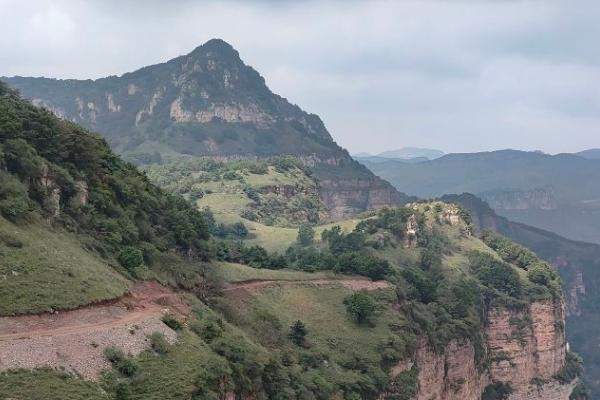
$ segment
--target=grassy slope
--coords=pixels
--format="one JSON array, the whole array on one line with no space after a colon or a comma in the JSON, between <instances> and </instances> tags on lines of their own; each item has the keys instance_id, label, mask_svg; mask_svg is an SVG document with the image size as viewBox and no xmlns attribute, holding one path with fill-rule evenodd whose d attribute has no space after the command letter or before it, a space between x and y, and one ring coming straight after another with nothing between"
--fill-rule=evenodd
<instances>
[{"instance_id":1,"label":"grassy slope","mask_svg":"<svg viewBox=\"0 0 600 400\"><path fill-rule=\"evenodd\" d=\"M358 325L349 319L343 303L344 298L351 294L352 290L339 286L333 285L326 287L301 286L297 287L275 287L264 290L260 294L240 306L244 308L244 317L240 319L240 325L250 332L257 341L272 343L277 336L281 335L279 340L283 341L289 327L295 320L303 320L309 332L307 339L313 352L329 355L331 359L341 363L347 363L355 357L361 357L373 362L379 362L381 357L378 346L393 334L389 324L398 323L399 315L392 310L391 306L384 306L377 317L373 319L373 325ZM265 316L283 328L271 332L268 327L275 324L265 324ZM391 291L386 289L388 295L393 298Z\"/></svg>"},{"instance_id":2,"label":"grassy slope","mask_svg":"<svg viewBox=\"0 0 600 400\"><path fill-rule=\"evenodd\" d=\"M220 262L222 263L215 263L213 267L216 273L223 281L232 283L253 280L277 280L296 281L311 280L323 278L329 278L335 275L329 272L322 272L310 273L301 271L285 269L283 270L258 269L239 264Z\"/></svg>"},{"instance_id":3,"label":"grassy slope","mask_svg":"<svg viewBox=\"0 0 600 400\"><path fill-rule=\"evenodd\" d=\"M82 244L70 234L57 230L52 230L37 224L17 226L4 219L0 218L0 292L0 315L43 312L51 309L68 309L95 302L120 296L127 290L126 279L93 254L83 249ZM22 248L6 245L11 241L22 242Z\"/></svg>"},{"instance_id":4,"label":"grassy slope","mask_svg":"<svg viewBox=\"0 0 600 400\"><path fill-rule=\"evenodd\" d=\"M30 371L22 370L4 372L0 373L0 399L21 400L107 400L112 398L101 389L99 385L85 381L74 376L61 372L42 369Z\"/></svg>"},{"instance_id":5,"label":"grassy slope","mask_svg":"<svg viewBox=\"0 0 600 400\"><path fill-rule=\"evenodd\" d=\"M175 400L192 398L192 394L196 389L196 382L199 371L214 368L216 363L222 362L218 356L197 336L187 330L181 335L177 344L173 346L167 355L160 357L151 352L143 353L139 358L141 372L133 383L131 400Z\"/></svg>"},{"instance_id":6,"label":"grassy slope","mask_svg":"<svg viewBox=\"0 0 600 400\"><path fill-rule=\"evenodd\" d=\"M248 227L251 237L245 241L250 245L259 245L270 251L284 252L296 239L298 232L297 228L293 228L265 225L261 223L245 219L239 216L240 211L251 202L243 193L212 193L205 196L196 203L199 208L210 207L214 213L217 221L230 224L241 221ZM319 239L322 231L330 228L335 225L340 225L345 232L351 232L361 219L355 218L322 225L315 227L315 238Z\"/></svg>"}]
</instances>

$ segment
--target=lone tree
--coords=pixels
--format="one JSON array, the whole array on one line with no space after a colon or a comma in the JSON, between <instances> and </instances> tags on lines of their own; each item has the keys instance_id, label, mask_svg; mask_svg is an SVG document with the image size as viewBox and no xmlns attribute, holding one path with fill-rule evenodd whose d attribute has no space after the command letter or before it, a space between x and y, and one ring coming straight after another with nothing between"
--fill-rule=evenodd
<instances>
[{"instance_id":1,"label":"lone tree","mask_svg":"<svg viewBox=\"0 0 600 400\"><path fill-rule=\"evenodd\" d=\"M314 239L315 232L312 226L307 224L302 224L301 226L300 224L298 231L297 242L302 246L308 246L312 244Z\"/></svg>"},{"instance_id":2,"label":"lone tree","mask_svg":"<svg viewBox=\"0 0 600 400\"><path fill-rule=\"evenodd\" d=\"M289 339L297 346L305 346L305 338L308 332L305 325L302 321L298 320L292 324L288 335Z\"/></svg>"},{"instance_id":3,"label":"lone tree","mask_svg":"<svg viewBox=\"0 0 600 400\"><path fill-rule=\"evenodd\" d=\"M350 316L356 323L361 324L367 322L374 313L376 308L376 304L372 297L364 292L360 292L352 294L344 299L344 303L347 311Z\"/></svg>"}]
</instances>

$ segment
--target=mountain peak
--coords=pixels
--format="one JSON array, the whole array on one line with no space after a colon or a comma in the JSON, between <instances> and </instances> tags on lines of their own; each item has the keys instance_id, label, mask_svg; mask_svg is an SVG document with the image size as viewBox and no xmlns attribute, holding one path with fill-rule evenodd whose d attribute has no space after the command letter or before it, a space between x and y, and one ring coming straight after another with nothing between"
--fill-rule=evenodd
<instances>
[{"instance_id":1,"label":"mountain peak","mask_svg":"<svg viewBox=\"0 0 600 400\"><path fill-rule=\"evenodd\" d=\"M199 46L190 53L192 55L199 54L208 55L206 56L217 55L227 57L234 57L239 58L239 54L237 50L227 42L221 39L217 38L213 38L204 43L203 45Z\"/></svg>"}]
</instances>

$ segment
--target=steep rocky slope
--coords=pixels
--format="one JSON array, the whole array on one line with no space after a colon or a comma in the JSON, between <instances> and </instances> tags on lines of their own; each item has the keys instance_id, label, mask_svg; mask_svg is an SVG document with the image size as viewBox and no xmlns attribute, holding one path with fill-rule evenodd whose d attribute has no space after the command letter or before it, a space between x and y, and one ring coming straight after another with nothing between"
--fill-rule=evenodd
<instances>
[{"instance_id":1,"label":"steep rocky slope","mask_svg":"<svg viewBox=\"0 0 600 400\"><path fill-rule=\"evenodd\" d=\"M161 64L146 67L119 77L113 76L93 81L63 80L40 78L3 78L10 85L32 100L34 104L45 107L61 117L76 122L103 135L115 150L134 162L145 163L160 161L162 155L176 154L212 156L224 159L252 158L288 154L299 156L307 165L314 167L319 178L323 196L333 215L337 217L379 206L399 203L405 199L390 185L353 160L346 151L336 144L318 116L309 114L269 90L263 77L241 60L237 51L221 40L211 40L188 54Z\"/></svg>"},{"instance_id":2,"label":"steep rocky slope","mask_svg":"<svg viewBox=\"0 0 600 400\"><path fill-rule=\"evenodd\" d=\"M572 348L583 356L586 362L585 380L592 390L595 399L600 389L600 371L598 367L598 353L596 344L599 339L600 325L600 318L597 307L600 284L600 245L569 240L553 233L511 221L498 215L482 200L470 194L450 195L442 197L446 201L459 203L470 210L476 229L480 231L487 229L498 231L530 249L553 265L560 275L565 293L568 338Z\"/></svg>"}]
</instances>

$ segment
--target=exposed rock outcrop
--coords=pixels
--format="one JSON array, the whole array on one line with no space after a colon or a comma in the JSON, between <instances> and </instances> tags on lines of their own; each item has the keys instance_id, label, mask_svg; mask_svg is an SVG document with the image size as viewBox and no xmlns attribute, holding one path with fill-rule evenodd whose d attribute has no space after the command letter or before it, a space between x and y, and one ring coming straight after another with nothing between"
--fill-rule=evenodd
<instances>
[{"instance_id":1,"label":"exposed rock outcrop","mask_svg":"<svg viewBox=\"0 0 600 400\"><path fill-rule=\"evenodd\" d=\"M45 209L51 217L59 217L61 210L61 190L51 173L47 164L43 164L41 167L40 174L34 183L38 190L43 196L42 202Z\"/></svg>"},{"instance_id":2,"label":"exposed rock outcrop","mask_svg":"<svg viewBox=\"0 0 600 400\"><path fill-rule=\"evenodd\" d=\"M89 189L86 181L80 180L75 182L75 192L71 200L71 207L78 208L86 205L88 201L89 197Z\"/></svg>"},{"instance_id":3,"label":"exposed rock outcrop","mask_svg":"<svg viewBox=\"0 0 600 400\"><path fill-rule=\"evenodd\" d=\"M544 187L528 190L500 190L482 193L481 197L488 202L491 207L496 210L527 210L531 209L548 210L555 210L558 206L553 187Z\"/></svg>"},{"instance_id":4,"label":"exposed rock outcrop","mask_svg":"<svg viewBox=\"0 0 600 400\"><path fill-rule=\"evenodd\" d=\"M434 351L425 339L419 340L413 361L404 360L391 371L392 376L409 370L414 365L417 369L418 394L415 400L479 400L488 385L498 382L509 384L513 391L509 400L568 400L576 382L562 384L553 378L565 364L567 349L564 328L564 307L562 302L533 302L526 310L515 310L504 308L494 308L487 315L488 322L484 334L484 355L478 360L475 348L469 340L452 340L441 353Z\"/></svg>"},{"instance_id":5,"label":"exposed rock outcrop","mask_svg":"<svg viewBox=\"0 0 600 400\"><path fill-rule=\"evenodd\" d=\"M369 179L351 179L329 180L319 181L319 192L323 201L330 211L330 216L334 219L339 219L362 212L369 209L377 209L388 206L401 204L404 200L401 194L398 192L386 182L376 177Z\"/></svg>"}]
</instances>

